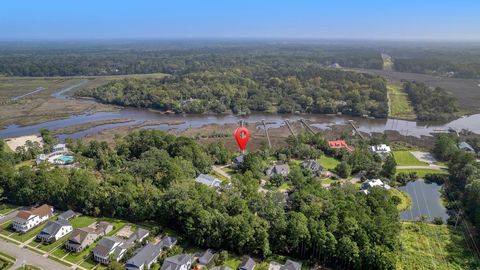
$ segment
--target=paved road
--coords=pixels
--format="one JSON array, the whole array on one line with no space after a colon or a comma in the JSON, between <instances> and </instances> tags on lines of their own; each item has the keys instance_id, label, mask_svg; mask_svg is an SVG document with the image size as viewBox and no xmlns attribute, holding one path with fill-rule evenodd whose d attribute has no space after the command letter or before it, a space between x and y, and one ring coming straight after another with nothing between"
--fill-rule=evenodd
<instances>
[{"instance_id":1,"label":"paved road","mask_svg":"<svg viewBox=\"0 0 480 270\"><path fill-rule=\"evenodd\" d=\"M10 220L14 217L15 217L18 212L18 210L16 210L4 216L0 217L0 224L2 224Z\"/></svg>"},{"instance_id":2,"label":"paved road","mask_svg":"<svg viewBox=\"0 0 480 270\"><path fill-rule=\"evenodd\" d=\"M7 242L0 238L0 251L7 254L17 258L16 266L11 269L16 269L15 267L21 266L23 263L33 265L45 270L71 270L71 269L53 260L46 258L41 255L24 248L20 248L20 247L14 244Z\"/></svg>"}]
</instances>

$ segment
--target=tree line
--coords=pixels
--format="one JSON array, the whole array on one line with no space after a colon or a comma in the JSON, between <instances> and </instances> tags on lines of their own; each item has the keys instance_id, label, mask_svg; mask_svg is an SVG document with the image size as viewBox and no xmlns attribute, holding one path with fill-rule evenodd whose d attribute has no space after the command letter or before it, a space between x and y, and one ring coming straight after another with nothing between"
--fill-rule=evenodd
<instances>
[{"instance_id":1,"label":"tree line","mask_svg":"<svg viewBox=\"0 0 480 270\"><path fill-rule=\"evenodd\" d=\"M76 92L77 95L94 97L101 102L125 106L144 107L162 110L170 110L179 113L203 113L207 112L222 113L230 110L235 113L264 112L293 113L297 112L314 113L328 113L333 114L340 113L357 116L368 115L376 117L386 117L388 112L386 82L382 78L370 75L305 65L272 67L264 64L260 66L255 65L244 67L240 66L219 71L205 71L165 77L158 79L126 79L113 81L101 87Z\"/></svg>"},{"instance_id":2,"label":"tree line","mask_svg":"<svg viewBox=\"0 0 480 270\"><path fill-rule=\"evenodd\" d=\"M410 82L408 81L404 83L403 87L409 98L417 115L417 119L427 121L447 121L455 118L459 111L457 100L448 92L444 89L439 87L432 89L425 84L420 82Z\"/></svg>"},{"instance_id":3,"label":"tree line","mask_svg":"<svg viewBox=\"0 0 480 270\"><path fill-rule=\"evenodd\" d=\"M126 218L132 221L155 221L159 226L174 228L193 245L218 249L227 249L239 254L250 254L264 257L273 253L283 254L342 269L394 269L400 226L395 200L387 191L379 189L366 196L350 185L325 189L316 178L298 166L293 167L288 177L292 187L287 196L279 192L258 193L260 181L258 175L262 174L270 154L267 150L252 152L245 157L245 166L232 177L231 185L224 185L219 192L194 182L193 178L199 173L209 173L212 163L229 163L233 155L220 144L201 146L190 138L178 137L154 130L142 130L130 134L118 140L115 147L96 141L86 144L71 140L69 146L75 154L78 161L77 168L69 170L44 165L34 168L26 166L15 168L16 162L12 154L4 152L0 153L0 185L8 202L23 205L49 203L60 209L70 208L88 215ZM350 162L354 168L357 162ZM271 153L277 155L290 153Z\"/></svg>"}]
</instances>

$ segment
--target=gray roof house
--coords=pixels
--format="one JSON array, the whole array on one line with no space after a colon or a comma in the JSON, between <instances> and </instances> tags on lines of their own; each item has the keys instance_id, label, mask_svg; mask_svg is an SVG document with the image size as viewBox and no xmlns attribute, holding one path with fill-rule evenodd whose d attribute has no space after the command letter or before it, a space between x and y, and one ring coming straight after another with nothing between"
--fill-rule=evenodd
<instances>
[{"instance_id":1,"label":"gray roof house","mask_svg":"<svg viewBox=\"0 0 480 270\"><path fill-rule=\"evenodd\" d=\"M77 216L77 213L73 212L75 211L69 210L67 211L66 211L59 215L57 219L59 220L63 219L64 220L69 220L74 217Z\"/></svg>"},{"instance_id":2,"label":"gray roof house","mask_svg":"<svg viewBox=\"0 0 480 270\"><path fill-rule=\"evenodd\" d=\"M134 233L133 232L125 243L128 247L133 246L134 243L137 242L141 242L146 239L149 235L150 233L148 230L140 228L138 228Z\"/></svg>"},{"instance_id":3,"label":"gray roof house","mask_svg":"<svg viewBox=\"0 0 480 270\"><path fill-rule=\"evenodd\" d=\"M56 221L49 221L43 228L36 236L36 239L39 241L51 243L56 241L71 232L73 229L72 225L67 221L65 220L58 220Z\"/></svg>"},{"instance_id":4,"label":"gray roof house","mask_svg":"<svg viewBox=\"0 0 480 270\"><path fill-rule=\"evenodd\" d=\"M265 173L267 177L275 174L279 174L285 176L287 176L289 173L289 165L287 164L277 164L268 168Z\"/></svg>"},{"instance_id":5,"label":"gray roof house","mask_svg":"<svg viewBox=\"0 0 480 270\"><path fill-rule=\"evenodd\" d=\"M156 262L162 251L162 247L159 243L156 245L148 244L142 248L131 258L127 261L125 266L126 270L139 270L150 269L151 265Z\"/></svg>"},{"instance_id":6,"label":"gray roof house","mask_svg":"<svg viewBox=\"0 0 480 270\"><path fill-rule=\"evenodd\" d=\"M221 186L221 181L218 179L209 175L201 174L195 179L195 182L203 184L208 186L209 187L220 188Z\"/></svg>"},{"instance_id":7,"label":"gray roof house","mask_svg":"<svg viewBox=\"0 0 480 270\"><path fill-rule=\"evenodd\" d=\"M279 268L281 269L279 270L301 270L301 268L302 264L298 262L290 260L287 260L285 264Z\"/></svg>"},{"instance_id":8,"label":"gray roof house","mask_svg":"<svg viewBox=\"0 0 480 270\"><path fill-rule=\"evenodd\" d=\"M475 153L475 151L473 147L469 144L466 142L461 142L458 144L458 148L464 151L469 152Z\"/></svg>"},{"instance_id":9,"label":"gray roof house","mask_svg":"<svg viewBox=\"0 0 480 270\"><path fill-rule=\"evenodd\" d=\"M210 249L207 249L198 259L199 264L206 265L207 265L211 262L214 257L215 253Z\"/></svg>"},{"instance_id":10,"label":"gray roof house","mask_svg":"<svg viewBox=\"0 0 480 270\"><path fill-rule=\"evenodd\" d=\"M110 257L118 261L123 257L127 250L127 249L124 245L124 241L120 238L113 236L105 237L100 240L97 245L93 250L93 260L103 264L108 264L110 261Z\"/></svg>"},{"instance_id":11,"label":"gray roof house","mask_svg":"<svg viewBox=\"0 0 480 270\"><path fill-rule=\"evenodd\" d=\"M245 156L246 155L242 154L238 156L233 159L233 164L238 168L242 167L244 162L244 158Z\"/></svg>"},{"instance_id":12,"label":"gray roof house","mask_svg":"<svg viewBox=\"0 0 480 270\"><path fill-rule=\"evenodd\" d=\"M186 254L178 254L180 255L175 255L171 257L166 258L160 270L186 270L190 269L193 259L190 255Z\"/></svg>"},{"instance_id":13,"label":"gray roof house","mask_svg":"<svg viewBox=\"0 0 480 270\"><path fill-rule=\"evenodd\" d=\"M319 163L312 159L311 159L303 161L300 165L301 165L301 168L310 170L314 174L322 171L323 169L323 168Z\"/></svg>"},{"instance_id":14,"label":"gray roof house","mask_svg":"<svg viewBox=\"0 0 480 270\"><path fill-rule=\"evenodd\" d=\"M248 256L244 256L242 259L241 263L238 268L240 270L253 270L255 268L256 264L254 260L250 257Z\"/></svg>"},{"instance_id":15,"label":"gray roof house","mask_svg":"<svg viewBox=\"0 0 480 270\"><path fill-rule=\"evenodd\" d=\"M176 238L172 236L167 236L163 237L159 243L160 247L165 250L170 249L177 243L177 238Z\"/></svg>"}]
</instances>

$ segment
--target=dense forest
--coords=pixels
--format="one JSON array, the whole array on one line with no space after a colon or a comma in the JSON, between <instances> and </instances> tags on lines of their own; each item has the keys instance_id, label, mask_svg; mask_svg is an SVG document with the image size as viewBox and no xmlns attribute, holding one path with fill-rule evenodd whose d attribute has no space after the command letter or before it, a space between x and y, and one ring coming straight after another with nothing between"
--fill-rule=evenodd
<instances>
[{"instance_id":1,"label":"dense forest","mask_svg":"<svg viewBox=\"0 0 480 270\"><path fill-rule=\"evenodd\" d=\"M266 63L245 67L239 66L219 71L204 71L166 77L159 79L127 79L111 82L99 88L77 92L77 95L93 97L102 102L126 106L145 107L163 110L170 110L180 113L198 113L211 112L220 113L231 110L235 113L247 113L251 111L289 113L299 112L318 113L340 113L359 116L368 115L379 117L386 117L388 112L386 82L382 78L369 75L305 65L298 65L292 66L288 63L281 63L275 68Z\"/></svg>"},{"instance_id":2,"label":"dense forest","mask_svg":"<svg viewBox=\"0 0 480 270\"><path fill-rule=\"evenodd\" d=\"M394 269L398 247L399 217L395 199L386 190L374 189L367 197L351 185L326 189L307 171L293 165L286 179L293 187L286 197L282 192L258 192L260 175L268 164L267 158L272 154L284 158L321 155L326 144L325 140L317 136L303 135L297 140L289 138L289 147L277 153L270 153L266 150L249 153L245 158L244 168L232 177L232 184L222 187L219 192L194 182L193 178L200 172L209 172L211 164L231 162L232 154L219 144L202 146L187 137L178 137L154 130L142 130L118 139L115 147L96 141L86 144L76 141L69 141L69 146L77 155L78 169L68 170L44 165L34 168L27 166L16 168L17 159L13 153L0 152L0 187L7 202L23 205L49 203L60 209L71 208L88 215L121 217L134 221L152 220L160 226L174 228L195 246L230 250L240 254L250 254L264 257L272 253L283 254L343 269ZM366 144L357 148L354 153L337 152L354 171L373 166L379 162L372 156Z\"/></svg>"},{"instance_id":3,"label":"dense forest","mask_svg":"<svg viewBox=\"0 0 480 270\"><path fill-rule=\"evenodd\" d=\"M459 111L457 100L448 92L444 89L438 87L434 89L430 88L426 84L417 82L404 82L404 89L408 96L417 115L417 119L427 121L446 121L454 119Z\"/></svg>"},{"instance_id":4,"label":"dense forest","mask_svg":"<svg viewBox=\"0 0 480 270\"><path fill-rule=\"evenodd\" d=\"M157 73L178 74L206 71L221 71L226 68L241 67L269 66L273 67L287 65L317 65L326 66L337 64L343 67L382 69L382 57L375 49L355 46L351 44L314 44L271 42L230 42L226 41L210 42L200 42L190 41L186 43L181 41L174 42L146 41L143 42L106 43L66 44L42 44L28 47L0 45L0 74L11 76L66 76L89 75L111 75Z\"/></svg>"}]
</instances>

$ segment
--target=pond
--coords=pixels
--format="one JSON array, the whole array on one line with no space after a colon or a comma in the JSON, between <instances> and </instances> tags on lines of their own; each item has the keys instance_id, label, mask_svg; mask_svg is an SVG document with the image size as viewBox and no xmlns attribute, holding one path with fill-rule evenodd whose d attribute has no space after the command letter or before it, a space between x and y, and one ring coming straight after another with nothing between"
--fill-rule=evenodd
<instances>
[{"instance_id":1,"label":"pond","mask_svg":"<svg viewBox=\"0 0 480 270\"><path fill-rule=\"evenodd\" d=\"M440 190L442 186L435 183L427 183L422 180L418 180L398 188L402 191L408 193L411 198L412 202L411 208L407 210L400 213L400 218L405 221L413 221L417 220L421 216L426 216L430 222L435 217L441 217L445 223L448 218L447 210L443 205L441 201L441 195Z\"/></svg>"}]
</instances>

